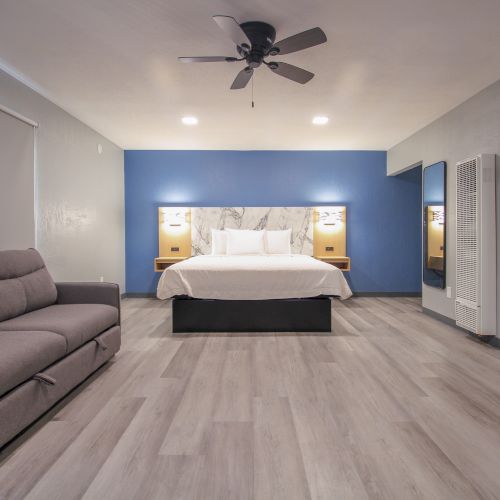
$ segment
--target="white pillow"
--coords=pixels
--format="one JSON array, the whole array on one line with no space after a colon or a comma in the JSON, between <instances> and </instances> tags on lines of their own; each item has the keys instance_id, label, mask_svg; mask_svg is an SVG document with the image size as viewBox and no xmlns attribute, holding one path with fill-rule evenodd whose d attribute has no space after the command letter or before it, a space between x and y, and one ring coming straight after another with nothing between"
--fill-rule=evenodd
<instances>
[{"instance_id":1,"label":"white pillow","mask_svg":"<svg viewBox=\"0 0 500 500\"><path fill-rule=\"evenodd\" d=\"M266 247L267 253L272 254L291 254L291 229L287 229L285 230L281 230L271 231L267 230L265 235L266 241Z\"/></svg>"},{"instance_id":2,"label":"white pillow","mask_svg":"<svg viewBox=\"0 0 500 500\"><path fill-rule=\"evenodd\" d=\"M227 254L235 255L240 254L265 254L265 244L264 239L265 231L243 230L226 229L227 233Z\"/></svg>"},{"instance_id":3,"label":"white pillow","mask_svg":"<svg viewBox=\"0 0 500 500\"><path fill-rule=\"evenodd\" d=\"M221 230L211 229L212 247L212 255L223 255L227 254L227 231Z\"/></svg>"}]
</instances>

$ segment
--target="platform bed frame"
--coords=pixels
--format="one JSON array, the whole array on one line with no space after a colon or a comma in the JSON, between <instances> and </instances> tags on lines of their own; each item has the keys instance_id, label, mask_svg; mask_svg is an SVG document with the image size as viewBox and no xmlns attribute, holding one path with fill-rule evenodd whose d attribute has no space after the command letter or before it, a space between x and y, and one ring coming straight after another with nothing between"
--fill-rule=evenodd
<instances>
[{"instance_id":1,"label":"platform bed frame","mask_svg":"<svg viewBox=\"0 0 500 500\"><path fill-rule=\"evenodd\" d=\"M173 327L173 333L250 332L331 332L331 298L324 296L312 298L272 300L218 300L196 299L185 296L174 297L172 305Z\"/></svg>"}]
</instances>

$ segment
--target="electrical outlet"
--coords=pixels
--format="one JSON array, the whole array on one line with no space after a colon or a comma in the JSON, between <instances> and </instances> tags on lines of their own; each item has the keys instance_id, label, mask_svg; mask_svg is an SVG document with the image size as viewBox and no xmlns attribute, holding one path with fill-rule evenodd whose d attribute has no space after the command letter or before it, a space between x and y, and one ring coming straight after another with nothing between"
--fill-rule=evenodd
<instances>
[{"instance_id":1,"label":"electrical outlet","mask_svg":"<svg viewBox=\"0 0 500 500\"><path fill-rule=\"evenodd\" d=\"M330 252L334 251L334 247L332 246L326 246L325 249L325 251L328 251L326 252L330 251Z\"/></svg>"},{"instance_id":2,"label":"electrical outlet","mask_svg":"<svg viewBox=\"0 0 500 500\"><path fill-rule=\"evenodd\" d=\"M171 251L174 252L179 252L179 247L171 247Z\"/></svg>"},{"instance_id":3,"label":"electrical outlet","mask_svg":"<svg viewBox=\"0 0 500 500\"><path fill-rule=\"evenodd\" d=\"M452 298L452 287L448 286L446 290L447 298Z\"/></svg>"}]
</instances>

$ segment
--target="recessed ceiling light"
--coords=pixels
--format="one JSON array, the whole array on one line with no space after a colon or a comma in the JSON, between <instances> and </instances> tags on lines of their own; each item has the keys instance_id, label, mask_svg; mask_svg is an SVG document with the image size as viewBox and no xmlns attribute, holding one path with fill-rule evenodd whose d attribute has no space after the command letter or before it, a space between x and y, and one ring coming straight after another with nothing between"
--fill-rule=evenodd
<instances>
[{"instance_id":1,"label":"recessed ceiling light","mask_svg":"<svg viewBox=\"0 0 500 500\"><path fill-rule=\"evenodd\" d=\"M312 123L316 125L324 125L328 123L329 119L328 117L324 116L316 116L312 119Z\"/></svg>"},{"instance_id":2,"label":"recessed ceiling light","mask_svg":"<svg viewBox=\"0 0 500 500\"><path fill-rule=\"evenodd\" d=\"M186 125L197 125L198 123L198 118L197 118L193 116L184 116L186 117L182 117L182 123Z\"/></svg>"}]
</instances>

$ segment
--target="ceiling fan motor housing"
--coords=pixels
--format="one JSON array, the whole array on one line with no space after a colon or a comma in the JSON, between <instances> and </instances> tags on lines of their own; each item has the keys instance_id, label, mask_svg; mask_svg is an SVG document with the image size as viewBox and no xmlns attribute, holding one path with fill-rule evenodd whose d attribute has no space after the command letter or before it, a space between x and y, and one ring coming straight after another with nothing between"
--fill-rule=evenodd
<instances>
[{"instance_id":1,"label":"ceiling fan motor housing","mask_svg":"<svg viewBox=\"0 0 500 500\"><path fill-rule=\"evenodd\" d=\"M249 67L256 68L260 66L264 58L270 53L276 38L276 32L274 27L266 23L258 21L251 21L240 24L241 27L251 42L252 46L250 47L237 47L239 54L244 57Z\"/></svg>"}]
</instances>

